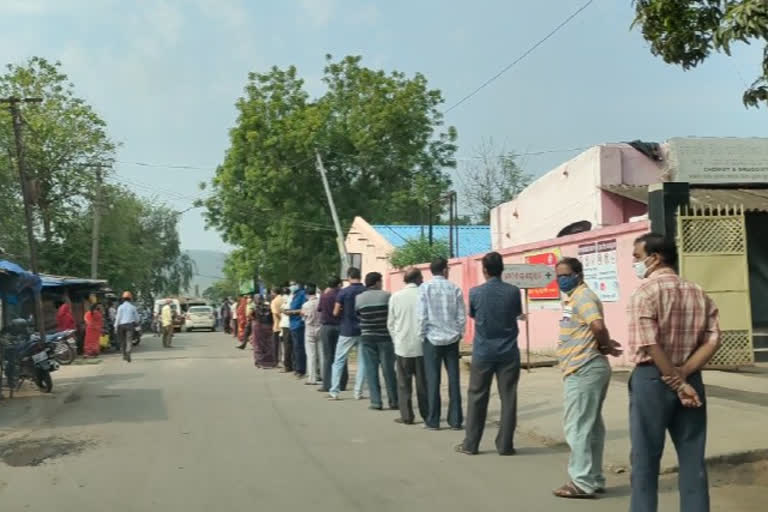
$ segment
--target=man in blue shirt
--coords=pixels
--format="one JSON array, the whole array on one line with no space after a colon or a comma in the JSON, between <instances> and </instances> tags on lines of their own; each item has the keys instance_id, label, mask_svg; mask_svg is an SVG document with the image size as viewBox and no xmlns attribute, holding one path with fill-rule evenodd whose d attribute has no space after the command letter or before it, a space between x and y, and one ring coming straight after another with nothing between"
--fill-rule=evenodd
<instances>
[{"instance_id":1,"label":"man in blue shirt","mask_svg":"<svg viewBox=\"0 0 768 512\"><path fill-rule=\"evenodd\" d=\"M304 343L305 331L305 327L304 320L301 314L302 307L307 300L306 293L303 285L298 283L292 283L290 289L292 298L290 304L290 323L289 321L293 351L294 372L298 379L303 378L306 372L306 352Z\"/></svg>"},{"instance_id":2,"label":"man in blue shirt","mask_svg":"<svg viewBox=\"0 0 768 512\"><path fill-rule=\"evenodd\" d=\"M358 317L355 309L356 297L366 289L361 282L361 270L351 266L348 271L349 285L338 292L334 309L334 316L341 318L339 337L332 369L332 380L329 392L329 399L338 401L339 397L342 376L349 353L353 347L359 346L361 334ZM365 368L364 361L358 349L356 380L354 393L357 400L364 399L362 393L365 380Z\"/></svg>"},{"instance_id":3,"label":"man in blue shirt","mask_svg":"<svg viewBox=\"0 0 768 512\"><path fill-rule=\"evenodd\" d=\"M124 360L131 363L131 351L132 345L131 340L135 327L139 322L139 317L137 309L132 303L133 297L131 292L125 291L122 296L123 301L117 310L114 326L119 344Z\"/></svg>"},{"instance_id":4,"label":"man in blue shirt","mask_svg":"<svg viewBox=\"0 0 768 512\"><path fill-rule=\"evenodd\" d=\"M457 452L473 455L477 454L485 425L492 381L495 374L501 403L501 414L499 430L496 440L496 448L499 455L514 455L514 432L516 427L517 387L520 374L520 357L517 339L519 331L517 323L522 314L522 304L519 288L501 281L504 261L498 252L492 252L485 255L482 262L486 283L470 290L470 316L475 319L475 334L467 400L468 402L465 440L455 448Z\"/></svg>"}]
</instances>

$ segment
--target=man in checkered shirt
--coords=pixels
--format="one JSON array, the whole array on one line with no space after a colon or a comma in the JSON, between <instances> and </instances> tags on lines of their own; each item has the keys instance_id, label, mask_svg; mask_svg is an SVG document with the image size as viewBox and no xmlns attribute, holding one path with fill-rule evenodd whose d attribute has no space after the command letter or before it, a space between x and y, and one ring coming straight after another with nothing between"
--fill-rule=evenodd
<instances>
[{"instance_id":1,"label":"man in checkered shirt","mask_svg":"<svg viewBox=\"0 0 768 512\"><path fill-rule=\"evenodd\" d=\"M674 243L657 234L650 233L638 238L634 245L634 269L638 277L644 281L631 297L629 308L629 355L636 366L629 380L632 481L631 512L656 512L658 505L658 486L659 468L667 429L678 453L680 505L681 512L706 512L710 510L707 473L705 461L706 426L706 402L701 370L715 353L720 343L719 316L717 307L698 285L682 280L675 272L677 253Z\"/></svg>"}]
</instances>

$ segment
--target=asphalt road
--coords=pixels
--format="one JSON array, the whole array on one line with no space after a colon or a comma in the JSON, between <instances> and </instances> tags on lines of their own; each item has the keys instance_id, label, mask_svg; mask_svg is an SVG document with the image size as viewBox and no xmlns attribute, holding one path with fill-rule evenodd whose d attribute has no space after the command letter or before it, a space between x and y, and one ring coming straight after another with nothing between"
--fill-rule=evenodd
<instances>
[{"instance_id":1,"label":"asphalt road","mask_svg":"<svg viewBox=\"0 0 768 512\"><path fill-rule=\"evenodd\" d=\"M0 440L0 503L8 511L153 511L174 512L264 510L313 511L471 511L475 510L570 511L627 511L629 490L625 475L609 476L609 494L596 501L577 502L553 498L550 490L565 481L567 454L519 436L517 457L499 457L491 450L495 428L488 429L480 455L471 457L454 453L452 447L462 439L462 433L445 430L431 433L420 427L394 424L395 411L368 411L368 403L350 399L334 402L290 376L253 367L250 351L235 350L231 338L221 334L191 333L176 336L174 349L162 349L158 338L146 337L129 365L110 355L99 365L83 369L66 368L55 375L61 393L70 390L56 407L46 406L42 417L5 431ZM677 510L677 496L671 487L663 495L661 510ZM739 510L723 502L722 510ZM6 406L0 413L14 412Z\"/></svg>"}]
</instances>

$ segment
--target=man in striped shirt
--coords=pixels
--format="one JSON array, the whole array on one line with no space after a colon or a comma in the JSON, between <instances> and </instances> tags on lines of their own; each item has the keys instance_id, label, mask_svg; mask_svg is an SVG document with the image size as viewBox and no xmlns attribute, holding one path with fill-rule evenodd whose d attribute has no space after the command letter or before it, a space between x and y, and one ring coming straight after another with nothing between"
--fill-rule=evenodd
<instances>
[{"instance_id":1,"label":"man in striped shirt","mask_svg":"<svg viewBox=\"0 0 768 512\"><path fill-rule=\"evenodd\" d=\"M390 293L382 290L382 275L376 271L366 274L365 281L366 290L356 297L355 308L360 323L362 350L370 392L371 410L383 410L383 404L379 376L379 367L381 366L387 390L389 409L398 409L398 400L395 370L395 359L394 346L387 327Z\"/></svg>"},{"instance_id":2,"label":"man in striped shirt","mask_svg":"<svg viewBox=\"0 0 768 512\"><path fill-rule=\"evenodd\" d=\"M717 351L720 342L719 315L716 305L698 285L683 280L673 271L678 259L674 243L657 234L650 233L637 239L634 246L634 269L638 277L644 280L631 297L629 308L629 350L632 362L636 364L629 381L630 400L631 476L631 511L636 512L656 512L658 508L658 483L660 459L664 450L665 436L667 430L678 453L680 505L681 512L708 512L710 508L705 457L706 433L706 402L701 370Z\"/></svg>"}]
</instances>

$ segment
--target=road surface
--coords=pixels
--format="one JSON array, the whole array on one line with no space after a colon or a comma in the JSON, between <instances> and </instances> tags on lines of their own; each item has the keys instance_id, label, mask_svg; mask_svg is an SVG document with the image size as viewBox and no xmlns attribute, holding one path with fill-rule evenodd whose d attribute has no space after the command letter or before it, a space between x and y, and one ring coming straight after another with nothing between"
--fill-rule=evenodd
<instances>
[{"instance_id":1,"label":"road surface","mask_svg":"<svg viewBox=\"0 0 768 512\"><path fill-rule=\"evenodd\" d=\"M472 457L453 453L453 446L463 438L460 432L424 430L421 425L404 426L394 423L395 411L369 411L365 402L348 399L331 403L313 387L275 370L258 370L252 365L251 352L235 350L232 338L218 332L177 335L174 349L161 349L159 338L145 337L130 365L109 354L99 366L65 368L53 376L59 384L59 404L34 411L35 396L6 401L0 413L15 413L23 407L32 418L23 425L3 429L0 439L0 504L7 511L140 512L151 511L174 512L267 510L310 511L409 511L440 512L485 510L556 511L627 511L629 489L625 475L609 475L609 494L591 503L554 499L550 490L565 481L567 453L519 436L517 457L499 457L491 450L496 429L489 427L480 455ZM675 488L667 486L660 510L677 510ZM739 510L729 492L720 501L715 510Z\"/></svg>"}]
</instances>

